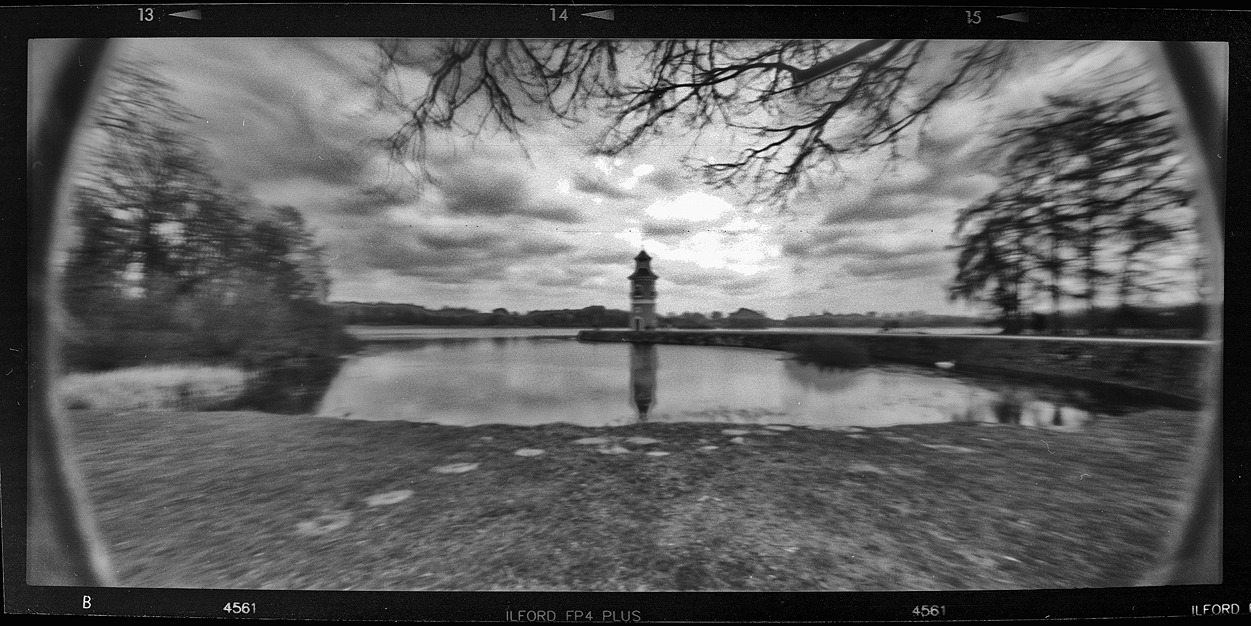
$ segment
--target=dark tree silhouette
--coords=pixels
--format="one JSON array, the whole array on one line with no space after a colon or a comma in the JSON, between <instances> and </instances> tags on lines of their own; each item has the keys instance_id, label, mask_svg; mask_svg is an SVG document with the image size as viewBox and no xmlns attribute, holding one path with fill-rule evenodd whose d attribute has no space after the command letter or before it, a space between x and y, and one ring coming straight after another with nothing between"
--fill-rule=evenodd
<instances>
[{"instance_id":1,"label":"dark tree silhouette","mask_svg":"<svg viewBox=\"0 0 1251 626\"><path fill-rule=\"evenodd\" d=\"M177 100L176 89L162 78L157 63L129 60L116 65L93 119L98 139L93 145L93 158L79 180L72 200L77 234L65 265L63 299L71 318L66 355L72 367L95 369L141 362L227 360L250 366L312 352L334 352L338 337L327 301L328 279L320 250L297 208L261 206L244 191L227 189L213 176L207 150L192 128L196 120Z\"/></svg>"},{"instance_id":2,"label":"dark tree silhouette","mask_svg":"<svg viewBox=\"0 0 1251 626\"><path fill-rule=\"evenodd\" d=\"M1004 330L1009 333L1017 333L1021 328L1021 310L1028 294L1026 290L1028 278L1034 268L1032 251L1028 244L1032 234L1032 206L1029 196L1015 195L1011 186L1007 191L993 194L982 203L968 208L959 214L956 227L958 242L957 274L948 289L952 301L961 299L985 302L998 309Z\"/></svg>"},{"instance_id":3,"label":"dark tree silhouette","mask_svg":"<svg viewBox=\"0 0 1251 626\"><path fill-rule=\"evenodd\" d=\"M283 205L261 210L261 217L252 223L249 235L251 244L246 262L248 266L266 279L276 292L288 298L320 302L327 301L329 285L328 270L323 259L323 249L316 242L314 236L300 212L295 207Z\"/></svg>"},{"instance_id":4,"label":"dark tree silhouette","mask_svg":"<svg viewBox=\"0 0 1251 626\"><path fill-rule=\"evenodd\" d=\"M1181 172L1181 163L1167 111L1147 109L1143 103L1146 94L1141 91L1102 98L1050 97L1046 106L1023 113L999 139L1007 155L1001 172L1005 185L985 202L962 210L958 222L961 254L951 296L971 300L987 287L983 276L990 266L979 252L993 238L998 249L1015 242L1026 262L997 268L992 274L1016 276L1050 298L1058 324L1061 297L1072 296L1086 302L1088 320L1093 324L1095 303L1105 285L1113 279L1120 308L1127 310L1133 297L1152 291L1163 277L1148 256L1193 228L1193 216L1188 205L1192 193Z\"/></svg>"},{"instance_id":5,"label":"dark tree silhouette","mask_svg":"<svg viewBox=\"0 0 1251 626\"><path fill-rule=\"evenodd\" d=\"M197 119L174 99L173 87L162 79L152 63L128 61L117 66L95 117L95 126L102 131L102 140L95 145L92 162L76 192L75 215L81 228L80 245L71 257L66 285L71 291L123 284L126 273L147 289L162 281L173 283L178 291L187 292L206 275L218 269L223 256L219 249L237 244L236 215L207 169L202 143L186 130Z\"/></svg>"}]
</instances>

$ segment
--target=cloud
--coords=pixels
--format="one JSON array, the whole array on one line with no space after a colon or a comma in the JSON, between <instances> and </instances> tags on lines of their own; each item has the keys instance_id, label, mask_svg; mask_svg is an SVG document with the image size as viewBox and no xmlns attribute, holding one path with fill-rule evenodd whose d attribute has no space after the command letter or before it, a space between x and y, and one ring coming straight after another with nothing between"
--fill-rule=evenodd
<instances>
[{"instance_id":1,"label":"cloud","mask_svg":"<svg viewBox=\"0 0 1251 626\"><path fill-rule=\"evenodd\" d=\"M644 178L645 182L657 190L667 194L673 194L689 184L683 171L674 167L661 167L652 172Z\"/></svg>"},{"instance_id":2,"label":"cloud","mask_svg":"<svg viewBox=\"0 0 1251 626\"><path fill-rule=\"evenodd\" d=\"M445 209L453 215L477 215L495 217L518 213L528 204L528 195L524 179L517 173L498 170L485 167L457 169L454 174L445 177L436 184L445 198Z\"/></svg>"},{"instance_id":3,"label":"cloud","mask_svg":"<svg viewBox=\"0 0 1251 626\"><path fill-rule=\"evenodd\" d=\"M648 238L663 238L681 236L687 236L705 229L694 226L688 222L653 219L645 219L641 227L643 237Z\"/></svg>"},{"instance_id":4,"label":"cloud","mask_svg":"<svg viewBox=\"0 0 1251 626\"><path fill-rule=\"evenodd\" d=\"M625 264L619 264L613 267L601 266L589 267L570 264L553 267L546 267L539 273L539 277L536 282L540 285L558 287L594 287L609 284L617 284L624 291L626 283L623 270Z\"/></svg>"},{"instance_id":5,"label":"cloud","mask_svg":"<svg viewBox=\"0 0 1251 626\"><path fill-rule=\"evenodd\" d=\"M902 193L898 194L882 194L876 195L862 204L838 207L829 211L823 220L823 224L838 224L875 222L907 218L933 211L934 196L911 193Z\"/></svg>"},{"instance_id":6,"label":"cloud","mask_svg":"<svg viewBox=\"0 0 1251 626\"><path fill-rule=\"evenodd\" d=\"M748 276L730 269L702 267L691 262L678 261L667 263L660 274L662 279L679 287L700 287L713 290L718 293L741 294L753 291L771 285L776 277L764 272Z\"/></svg>"},{"instance_id":7,"label":"cloud","mask_svg":"<svg viewBox=\"0 0 1251 626\"><path fill-rule=\"evenodd\" d=\"M773 286L775 282L775 278L767 274L762 273L750 276L745 276L737 275L722 282L717 286L723 291L732 295L740 295L754 292L760 289Z\"/></svg>"},{"instance_id":8,"label":"cloud","mask_svg":"<svg viewBox=\"0 0 1251 626\"><path fill-rule=\"evenodd\" d=\"M393 186L381 185L374 185L361 188L333 206L333 210L344 215L355 217L373 217L385 214L392 209L412 204L420 197L410 189L397 188Z\"/></svg>"},{"instance_id":9,"label":"cloud","mask_svg":"<svg viewBox=\"0 0 1251 626\"><path fill-rule=\"evenodd\" d=\"M825 203L828 208L821 222L826 225L883 222L908 219L923 215L941 214L948 215L953 222L958 210L991 192L997 185L997 178L967 162L926 168L910 168L899 176L890 177L855 191L826 189L819 193L809 195L810 203L814 197L826 196L834 199Z\"/></svg>"},{"instance_id":10,"label":"cloud","mask_svg":"<svg viewBox=\"0 0 1251 626\"><path fill-rule=\"evenodd\" d=\"M933 234L909 229L888 230L863 226L840 226L810 233L806 237L792 238L782 246L783 254L801 259L835 258L851 256L856 257L866 257L877 260L910 257L938 252L946 249L946 244Z\"/></svg>"},{"instance_id":11,"label":"cloud","mask_svg":"<svg viewBox=\"0 0 1251 626\"><path fill-rule=\"evenodd\" d=\"M557 198L536 198L526 173L518 169L509 169L502 164L480 160L461 160L444 165L451 173L439 175L436 185L444 200L444 209L452 215L497 218L515 216L564 223L580 223L586 220L580 211L565 200Z\"/></svg>"},{"instance_id":12,"label":"cloud","mask_svg":"<svg viewBox=\"0 0 1251 626\"><path fill-rule=\"evenodd\" d=\"M414 228L416 232L411 235L414 239L428 249L439 252L463 250L476 250L493 248L501 243L504 237L500 234L493 232L483 232L470 229L428 229Z\"/></svg>"},{"instance_id":13,"label":"cloud","mask_svg":"<svg viewBox=\"0 0 1251 626\"><path fill-rule=\"evenodd\" d=\"M879 281L892 280L903 280L924 277L944 277L951 273L952 265L944 255L932 254L853 259L844 263L842 267L847 274L855 279Z\"/></svg>"},{"instance_id":14,"label":"cloud","mask_svg":"<svg viewBox=\"0 0 1251 626\"><path fill-rule=\"evenodd\" d=\"M729 273L725 270L706 268L687 262L673 262L665 265L663 279L676 285L683 286L697 285L706 286L713 285L722 280L729 278Z\"/></svg>"},{"instance_id":15,"label":"cloud","mask_svg":"<svg viewBox=\"0 0 1251 626\"><path fill-rule=\"evenodd\" d=\"M577 208L563 201L554 199L534 201L528 206L528 210L525 214L542 220L572 224L585 222L586 218Z\"/></svg>"},{"instance_id":16,"label":"cloud","mask_svg":"<svg viewBox=\"0 0 1251 626\"><path fill-rule=\"evenodd\" d=\"M728 213L733 211L733 206L723 198L701 191L691 191L675 197L658 200L645 209L646 214L653 218L692 221L708 221L715 220Z\"/></svg>"},{"instance_id":17,"label":"cloud","mask_svg":"<svg viewBox=\"0 0 1251 626\"><path fill-rule=\"evenodd\" d=\"M767 228L764 224L753 219L745 219L739 216L735 216L724 223L702 223L696 224L686 221L679 220L659 219L648 217L643 220L640 229L643 237L647 239L664 239L668 243L675 243L672 239L676 237L688 237L703 233L724 234L726 242L734 242L739 235L743 235L760 232Z\"/></svg>"},{"instance_id":18,"label":"cloud","mask_svg":"<svg viewBox=\"0 0 1251 626\"><path fill-rule=\"evenodd\" d=\"M179 84L187 88L183 100L205 120L198 130L204 135L227 177L248 182L267 179L311 178L334 184L351 184L361 180L367 163L369 129L366 121L341 114L335 94L357 89L346 76L321 73L316 89L297 72L240 71L240 67L255 66L256 60L249 53L210 41L202 44L207 58L194 64L195 72L184 71ZM250 51L254 55L269 48L262 45ZM202 97L205 91L212 91L212 100Z\"/></svg>"},{"instance_id":19,"label":"cloud","mask_svg":"<svg viewBox=\"0 0 1251 626\"><path fill-rule=\"evenodd\" d=\"M603 175L599 173L591 174L580 172L573 175L573 188L582 193L616 199L624 199L636 197L635 194L610 181Z\"/></svg>"},{"instance_id":20,"label":"cloud","mask_svg":"<svg viewBox=\"0 0 1251 626\"><path fill-rule=\"evenodd\" d=\"M797 196L801 205L820 214L823 225L901 222L928 215L942 215L954 223L956 211L992 191L998 183L997 178L987 170L988 156L984 105L976 101L959 100L943 104L924 128L911 131L903 140L911 145L908 158L891 159L884 151L848 158L840 174L807 187ZM910 157L915 148L915 158Z\"/></svg>"},{"instance_id":21,"label":"cloud","mask_svg":"<svg viewBox=\"0 0 1251 626\"><path fill-rule=\"evenodd\" d=\"M581 285L585 280L583 277L573 276L560 272L554 273L546 273L542 275L535 281L537 285L548 287L576 287Z\"/></svg>"},{"instance_id":22,"label":"cloud","mask_svg":"<svg viewBox=\"0 0 1251 626\"><path fill-rule=\"evenodd\" d=\"M343 255L339 265L350 268L358 273L369 270L385 270L400 276L421 277L435 282L461 284L506 278L510 269L527 263L545 265L555 256L572 251L574 246L544 233L484 231L468 227L435 228L414 226L400 227L394 224L378 224L337 241L336 249Z\"/></svg>"},{"instance_id":23,"label":"cloud","mask_svg":"<svg viewBox=\"0 0 1251 626\"><path fill-rule=\"evenodd\" d=\"M616 245L614 238L609 244L598 243L593 247L583 249L573 253L569 258L570 264L575 266L594 265L610 265L620 268L633 267L633 258L638 252L637 248L626 245Z\"/></svg>"}]
</instances>

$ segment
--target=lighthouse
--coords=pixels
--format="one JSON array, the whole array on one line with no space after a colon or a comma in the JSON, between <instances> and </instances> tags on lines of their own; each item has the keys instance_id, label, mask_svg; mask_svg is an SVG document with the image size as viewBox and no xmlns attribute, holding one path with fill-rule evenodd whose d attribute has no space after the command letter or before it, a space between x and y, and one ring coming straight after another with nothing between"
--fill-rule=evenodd
<instances>
[{"instance_id":1,"label":"lighthouse","mask_svg":"<svg viewBox=\"0 0 1251 626\"><path fill-rule=\"evenodd\" d=\"M658 277L650 268L651 257L643 250L635 257L636 265L635 271L629 276L631 291L631 328L636 331L645 330L654 330L656 326L656 297L655 282Z\"/></svg>"}]
</instances>

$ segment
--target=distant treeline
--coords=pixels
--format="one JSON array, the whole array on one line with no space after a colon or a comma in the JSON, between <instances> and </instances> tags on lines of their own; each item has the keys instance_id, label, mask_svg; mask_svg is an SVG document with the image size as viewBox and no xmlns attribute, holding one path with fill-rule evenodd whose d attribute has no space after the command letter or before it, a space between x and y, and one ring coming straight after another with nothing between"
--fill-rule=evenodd
<instances>
[{"instance_id":1,"label":"distant treeline","mask_svg":"<svg viewBox=\"0 0 1251 626\"><path fill-rule=\"evenodd\" d=\"M1184 305L1147 307L1143 306L1099 307L1067 311L1058 316L1051 312L1034 312L1025 316L1025 326L1019 331L1030 334L1156 336L1199 337L1205 332L1207 314L1202 303ZM886 317L857 314L827 315L792 317L774 325L790 327L872 327L892 329L997 326L1001 320L979 317L932 315L906 315Z\"/></svg>"},{"instance_id":2,"label":"distant treeline","mask_svg":"<svg viewBox=\"0 0 1251 626\"><path fill-rule=\"evenodd\" d=\"M523 313L498 308L488 312L456 307L433 309L414 304L336 302L329 304L341 323L352 325L381 325L515 327L623 328L630 327L630 312L591 305L581 309L540 310ZM658 317L659 327L679 329L820 328L875 328L884 329L976 327L999 325L998 319L985 317L927 314L923 313L882 315L857 313L796 316L778 320L759 315L685 313ZM1205 327L1205 312L1200 304L1166 307L1078 310L1063 315L1064 327L1057 329L1050 328L1056 318L1053 314L1034 313L1028 317L1027 333L1089 334L1092 327L1095 334L1138 336L1201 336Z\"/></svg>"},{"instance_id":3,"label":"distant treeline","mask_svg":"<svg viewBox=\"0 0 1251 626\"><path fill-rule=\"evenodd\" d=\"M525 313L511 312L501 308L486 312L465 308L444 307L440 309L430 309L415 304L335 302L330 305L343 324L362 325L472 326L614 328L629 327L629 312L600 306L590 306L580 309L538 310Z\"/></svg>"},{"instance_id":4,"label":"distant treeline","mask_svg":"<svg viewBox=\"0 0 1251 626\"><path fill-rule=\"evenodd\" d=\"M933 315L919 315L888 317L871 316L862 314L831 314L827 315L789 317L779 324L782 326L791 327L842 327L849 328L884 327L897 328L920 327L972 327L986 325L993 322L984 318L965 316Z\"/></svg>"},{"instance_id":5,"label":"distant treeline","mask_svg":"<svg viewBox=\"0 0 1251 626\"><path fill-rule=\"evenodd\" d=\"M845 314L826 313L819 315L793 316L782 320L772 319L749 309L741 309L729 315L714 312L711 316L690 312L660 318L661 326L679 329L708 329L717 328L742 329L783 327L788 328L877 328L934 327L970 327L994 324L993 320L980 317L932 315L922 313L904 314L851 313Z\"/></svg>"}]
</instances>

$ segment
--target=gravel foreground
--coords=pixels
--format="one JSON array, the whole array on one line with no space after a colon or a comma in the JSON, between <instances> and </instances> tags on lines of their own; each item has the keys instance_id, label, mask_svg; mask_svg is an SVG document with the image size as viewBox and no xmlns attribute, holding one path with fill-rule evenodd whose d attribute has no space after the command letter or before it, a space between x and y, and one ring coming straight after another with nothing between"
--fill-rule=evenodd
<instances>
[{"instance_id":1,"label":"gravel foreground","mask_svg":"<svg viewBox=\"0 0 1251 626\"><path fill-rule=\"evenodd\" d=\"M1185 492L1188 456L1200 413L1158 409L1098 417L1076 432L968 422L835 431L719 423L641 423L611 429L567 425L458 427L404 422L374 422L243 412L69 410L77 456L120 582L123 586L327 590L540 590L609 591L709 590L840 591L1039 589L1132 586L1157 562Z\"/></svg>"}]
</instances>

